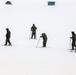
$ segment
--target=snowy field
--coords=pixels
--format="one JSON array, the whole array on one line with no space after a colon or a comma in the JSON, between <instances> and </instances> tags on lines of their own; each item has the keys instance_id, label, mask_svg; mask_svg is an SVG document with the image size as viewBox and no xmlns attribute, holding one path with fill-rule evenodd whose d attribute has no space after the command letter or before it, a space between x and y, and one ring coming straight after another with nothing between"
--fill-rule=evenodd
<instances>
[{"instance_id":1,"label":"snowy field","mask_svg":"<svg viewBox=\"0 0 76 75\"><path fill-rule=\"evenodd\" d=\"M53 0L56 1L56 5L54 6L48 6L47 4L48 0L10 0L12 4L13 5L5 5L6 0L0 0L0 75L76 75L76 52L74 51L71 52L71 40L70 42L71 31L75 31L76 33L76 1L74 0ZM11 32L11 42L13 46L3 46L5 42L6 27L7 28L9 28ZM42 48L42 40L41 38L37 48L36 47L37 44L41 33L46 33L48 37L47 47L46 48ZM33 23L36 25L37 29L37 38L36 40L32 39L29 39L31 34L30 29Z\"/></svg>"}]
</instances>

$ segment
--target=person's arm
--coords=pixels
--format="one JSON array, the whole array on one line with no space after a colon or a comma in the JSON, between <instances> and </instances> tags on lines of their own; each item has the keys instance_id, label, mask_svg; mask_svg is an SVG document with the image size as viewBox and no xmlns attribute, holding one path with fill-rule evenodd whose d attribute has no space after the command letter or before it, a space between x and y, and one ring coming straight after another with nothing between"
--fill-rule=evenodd
<instances>
[{"instance_id":1,"label":"person's arm","mask_svg":"<svg viewBox=\"0 0 76 75\"><path fill-rule=\"evenodd\" d=\"M31 26L31 30L32 32L32 28Z\"/></svg>"},{"instance_id":2,"label":"person's arm","mask_svg":"<svg viewBox=\"0 0 76 75\"><path fill-rule=\"evenodd\" d=\"M37 29L36 25L35 27L35 31Z\"/></svg>"},{"instance_id":3,"label":"person's arm","mask_svg":"<svg viewBox=\"0 0 76 75\"><path fill-rule=\"evenodd\" d=\"M41 34L40 38L44 37L42 36Z\"/></svg>"},{"instance_id":4,"label":"person's arm","mask_svg":"<svg viewBox=\"0 0 76 75\"><path fill-rule=\"evenodd\" d=\"M72 37L69 38L72 39Z\"/></svg>"}]
</instances>

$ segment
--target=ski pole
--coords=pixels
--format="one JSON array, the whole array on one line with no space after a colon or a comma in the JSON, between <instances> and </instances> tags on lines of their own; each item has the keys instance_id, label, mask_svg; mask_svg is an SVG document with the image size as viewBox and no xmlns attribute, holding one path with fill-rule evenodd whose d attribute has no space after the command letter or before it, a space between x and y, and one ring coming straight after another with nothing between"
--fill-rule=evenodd
<instances>
[{"instance_id":1,"label":"ski pole","mask_svg":"<svg viewBox=\"0 0 76 75\"><path fill-rule=\"evenodd\" d=\"M40 41L40 37L36 46L36 48L37 48Z\"/></svg>"}]
</instances>

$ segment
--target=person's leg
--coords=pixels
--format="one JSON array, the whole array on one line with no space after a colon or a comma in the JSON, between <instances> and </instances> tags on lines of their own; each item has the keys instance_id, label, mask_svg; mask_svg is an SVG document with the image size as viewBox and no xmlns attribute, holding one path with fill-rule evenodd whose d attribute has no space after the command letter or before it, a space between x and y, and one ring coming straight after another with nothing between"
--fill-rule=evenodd
<instances>
[{"instance_id":1,"label":"person's leg","mask_svg":"<svg viewBox=\"0 0 76 75\"><path fill-rule=\"evenodd\" d=\"M36 39L36 32L34 32L34 39Z\"/></svg>"},{"instance_id":2,"label":"person's leg","mask_svg":"<svg viewBox=\"0 0 76 75\"><path fill-rule=\"evenodd\" d=\"M10 39L8 39L8 42L10 46L11 44Z\"/></svg>"},{"instance_id":3,"label":"person's leg","mask_svg":"<svg viewBox=\"0 0 76 75\"><path fill-rule=\"evenodd\" d=\"M46 43L43 39L43 46L41 47L46 47Z\"/></svg>"},{"instance_id":4,"label":"person's leg","mask_svg":"<svg viewBox=\"0 0 76 75\"><path fill-rule=\"evenodd\" d=\"M3 45L7 45L8 40L7 39L6 37L5 44Z\"/></svg>"},{"instance_id":5,"label":"person's leg","mask_svg":"<svg viewBox=\"0 0 76 75\"><path fill-rule=\"evenodd\" d=\"M33 37L33 33L32 31L31 40Z\"/></svg>"},{"instance_id":6,"label":"person's leg","mask_svg":"<svg viewBox=\"0 0 76 75\"><path fill-rule=\"evenodd\" d=\"M44 41L44 47L46 47L46 42L48 41Z\"/></svg>"}]
</instances>

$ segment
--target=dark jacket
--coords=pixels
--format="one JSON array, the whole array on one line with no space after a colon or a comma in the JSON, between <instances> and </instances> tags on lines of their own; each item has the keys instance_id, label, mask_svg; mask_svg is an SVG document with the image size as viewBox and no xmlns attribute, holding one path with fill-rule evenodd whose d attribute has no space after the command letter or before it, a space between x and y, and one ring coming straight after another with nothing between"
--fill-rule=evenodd
<instances>
[{"instance_id":1,"label":"dark jacket","mask_svg":"<svg viewBox=\"0 0 76 75\"><path fill-rule=\"evenodd\" d=\"M10 38L11 34L12 33L8 30L7 29L6 38Z\"/></svg>"},{"instance_id":2,"label":"dark jacket","mask_svg":"<svg viewBox=\"0 0 76 75\"><path fill-rule=\"evenodd\" d=\"M72 37L70 38L74 41L76 41L76 36L74 32L72 32Z\"/></svg>"},{"instance_id":3,"label":"dark jacket","mask_svg":"<svg viewBox=\"0 0 76 75\"><path fill-rule=\"evenodd\" d=\"M31 31L35 32L37 28L36 26L32 26L31 29Z\"/></svg>"},{"instance_id":4,"label":"dark jacket","mask_svg":"<svg viewBox=\"0 0 76 75\"><path fill-rule=\"evenodd\" d=\"M47 35L45 33L41 33L43 34L39 37L42 37L44 41L47 41Z\"/></svg>"}]
</instances>

